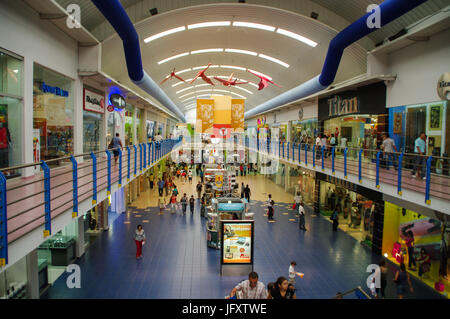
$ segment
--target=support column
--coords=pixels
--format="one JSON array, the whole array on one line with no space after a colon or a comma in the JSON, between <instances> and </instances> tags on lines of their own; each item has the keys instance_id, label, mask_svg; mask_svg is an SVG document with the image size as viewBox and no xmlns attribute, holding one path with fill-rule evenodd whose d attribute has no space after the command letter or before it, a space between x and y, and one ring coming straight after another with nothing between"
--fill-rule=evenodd
<instances>
[{"instance_id":1,"label":"support column","mask_svg":"<svg viewBox=\"0 0 450 319\"><path fill-rule=\"evenodd\" d=\"M102 203L102 213L100 217L101 218L102 226L103 230L105 231L109 230L108 210L109 206L109 200L107 197Z\"/></svg>"},{"instance_id":2,"label":"support column","mask_svg":"<svg viewBox=\"0 0 450 319\"><path fill-rule=\"evenodd\" d=\"M80 216L77 220L76 224L76 228L77 238L75 249L76 249L76 257L79 258L83 256L85 252L85 243L84 220L82 216Z\"/></svg>"},{"instance_id":3,"label":"support column","mask_svg":"<svg viewBox=\"0 0 450 319\"><path fill-rule=\"evenodd\" d=\"M288 192L290 180L290 172L291 168L290 166L286 164L285 175L285 192Z\"/></svg>"},{"instance_id":4,"label":"support column","mask_svg":"<svg viewBox=\"0 0 450 319\"><path fill-rule=\"evenodd\" d=\"M38 265L38 256L37 249L32 250L26 257L27 284L27 299L39 299L40 295L39 294L39 279L38 270L39 272Z\"/></svg>"},{"instance_id":5,"label":"support column","mask_svg":"<svg viewBox=\"0 0 450 319\"><path fill-rule=\"evenodd\" d=\"M22 138L22 163L33 163L33 63L32 59L24 59L24 73L23 71L24 79L23 104L22 121L23 128L22 129L23 134L21 138ZM22 176L27 177L34 175L34 167L30 167L22 170Z\"/></svg>"},{"instance_id":6,"label":"support column","mask_svg":"<svg viewBox=\"0 0 450 319\"><path fill-rule=\"evenodd\" d=\"M73 132L74 136L73 141L73 150L74 154L83 154L83 135L84 137L83 130L83 84L79 78L77 78L74 83L73 88L73 101L74 105L73 116L74 114L73 123L74 128ZM82 157L76 160L82 161Z\"/></svg>"}]
</instances>

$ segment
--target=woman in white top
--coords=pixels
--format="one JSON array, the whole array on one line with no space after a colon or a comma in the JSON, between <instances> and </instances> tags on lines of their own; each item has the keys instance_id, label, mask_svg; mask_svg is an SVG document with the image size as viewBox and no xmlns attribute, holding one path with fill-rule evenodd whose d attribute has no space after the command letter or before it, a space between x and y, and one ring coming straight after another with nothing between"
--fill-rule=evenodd
<instances>
[{"instance_id":1,"label":"woman in white top","mask_svg":"<svg viewBox=\"0 0 450 319\"><path fill-rule=\"evenodd\" d=\"M138 225L134 235L134 239L136 244L137 251L136 252L136 259L138 259L142 258L142 247L145 242L146 236L144 231L142 225Z\"/></svg>"}]
</instances>

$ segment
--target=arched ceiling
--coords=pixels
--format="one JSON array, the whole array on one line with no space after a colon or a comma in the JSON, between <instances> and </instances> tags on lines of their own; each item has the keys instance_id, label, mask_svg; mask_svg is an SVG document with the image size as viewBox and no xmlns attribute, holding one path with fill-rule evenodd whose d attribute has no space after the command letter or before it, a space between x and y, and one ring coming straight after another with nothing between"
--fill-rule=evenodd
<instances>
[{"instance_id":1,"label":"arched ceiling","mask_svg":"<svg viewBox=\"0 0 450 319\"><path fill-rule=\"evenodd\" d=\"M338 32L315 20L290 12L273 8L253 5L241 6L222 4L184 8L152 17L135 25L140 38L143 64L145 70L157 82L161 82L173 68L180 71L190 68L204 66L210 63L214 65L243 67L244 71L226 68L211 68L205 73L209 76L229 76L233 71L236 78L258 83L259 79L244 70L247 68L270 76L281 88L272 85L261 91L248 83L240 86L248 92L233 87L231 91L246 97L246 111L279 94L314 77L320 73L330 41ZM229 26L211 27L186 30L163 37L146 44L143 39L170 29L209 21L240 21L264 24L299 34L316 42L317 46L313 47L277 32L243 27ZM105 72L127 85L132 85L127 75L122 44L118 36L114 35L103 42L102 68ZM354 44L346 50L336 80L341 81L365 72L366 62L365 56L366 52L361 46ZM172 87L178 80L168 81L161 86L173 101L182 109L195 100L182 102L195 95L183 96L194 91L189 84L183 84ZM158 62L173 56L188 52L213 48L246 50L275 58L288 64L289 68L260 57L246 54L226 52L218 52L191 54L160 64ZM194 70L180 74L185 79L192 79L199 70ZM210 86L197 87L198 94L208 94L203 90L210 90ZM222 90L230 90L217 82L215 89ZM205 84L202 80L198 79L193 85ZM215 94L227 94L217 90ZM182 89L186 90L177 94Z\"/></svg>"},{"instance_id":2,"label":"arched ceiling","mask_svg":"<svg viewBox=\"0 0 450 319\"><path fill-rule=\"evenodd\" d=\"M246 97L246 111L312 78L320 73L330 40L341 30L349 24L366 13L366 9L369 4L383 2L379 0L279 0L255 0L242 4L236 1L196 0L180 0L176 1L156 0L120 0L139 34L144 69L158 84L174 67L178 71L207 65L234 66L255 70L270 76L281 88L272 85L261 91L249 84L241 85L242 89L232 88L233 96L237 99L238 94ZM55 0L64 7L71 3L78 3L81 8L81 23L103 43L102 70L122 83L133 88L145 97L149 95L133 85L128 77L121 40L90 0ZM448 0L429 0L424 4L346 49L335 80L336 83L366 72L366 52L374 47L376 43L396 33L406 26L448 5ZM174 79L160 86L183 112L196 100L191 97L215 92L205 92L210 88L199 78L193 85L203 85L195 88L187 84L172 86L178 82ZM171 29L209 21L241 21L265 24L277 28L275 32L250 28L230 26L202 28L182 31L160 38L149 43L144 42L145 38ZM228 76L234 71L234 77L259 83L259 79L250 73L240 70L219 67L210 69L205 73L209 76ZM157 63L167 58L187 52L213 48L246 50L258 53L258 56L228 52L218 52L191 54L163 63ZM313 47L276 32L280 28L302 35L318 43ZM288 68L259 56L261 54L272 57L289 64ZM191 70L179 75L185 79L192 79L199 70ZM149 9L154 7L158 8L158 15L150 16ZM313 11L319 13L319 17L316 21L308 16ZM217 90L230 90L215 81ZM228 94L216 90L215 94Z\"/></svg>"}]
</instances>

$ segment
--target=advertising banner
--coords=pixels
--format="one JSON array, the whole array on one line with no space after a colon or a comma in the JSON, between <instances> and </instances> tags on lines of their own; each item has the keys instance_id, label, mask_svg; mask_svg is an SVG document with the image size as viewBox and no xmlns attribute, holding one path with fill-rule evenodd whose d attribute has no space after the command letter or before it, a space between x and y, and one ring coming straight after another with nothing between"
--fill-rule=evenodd
<instances>
[{"instance_id":1,"label":"advertising banner","mask_svg":"<svg viewBox=\"0 0 450 319\"><path fill-rule=\"evenodd\" d=\"M245 100L243 99L232 99L231 110L231 126L235 133L236 132L244 132L244 120Z\"/></svg>"},{"instance_id":2,"label":"advertising banner","mask_svg":"<svg viewBox=\"0 0 450 319\"><path fill-rule=\"evenodd\" d=\"M222 224L222 264L252 264L253 262L254 225L253 221L223 221Z\"/></svg>"},{"instance_id":3,"label":"advertising banner","mask_svg":"<svg viewBox=\"0 0 450 319\"><path fill-rule=\"evenodd\" d=\"M197 122L195 128L197 133L211 133L213 128L214 120L214 100L210 99L197 99Z\"/></svg>"},{"instance_id":4,"label":"advertising banner","mask_svg":"<svg viewBox=\"0 0 450 319\"><path fill-rule=\"evenodd\" d=\"M89 90L85 88L84 89L84 94L83 109L87 111L90 111L98 113L104 113L104 106L105 108L104 97L100 94L98 94Z\"/></svg>"},{"instance_id":5,"label":"advertising banner","mask_svg":"<svg viewBox=\"0 0 450 319\"><path fill-rule=\"evenodd\" d=\"M231 96L211 96L211 97L214 101L214 124L229 125L231 126Z\"/></svg>"}]
</instances>

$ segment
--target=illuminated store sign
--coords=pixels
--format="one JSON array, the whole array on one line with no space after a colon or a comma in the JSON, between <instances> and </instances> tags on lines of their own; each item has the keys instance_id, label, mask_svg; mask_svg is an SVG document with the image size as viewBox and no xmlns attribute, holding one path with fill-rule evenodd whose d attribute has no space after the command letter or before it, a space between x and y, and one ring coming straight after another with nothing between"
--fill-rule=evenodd
<instances>
[{"instance_id":1,"label":"illuminated store sign","mask_svg":"<svg viewBox=\"0 0 450 319\"><path fill-rule=\"evenodd\" d=\"M60 96L64 97L68 97L69 96L69 92L61 89L61 88L55 86L55 87L50 86L46 84L44 83L46 82L42 82L41 89L42 92L47 93L51 93Z\"/></svg>"},{"instance_id":2,"label":"illuminated store sign","mask_svg":"<svg viewBox=\"0 0 450 319\"><path fill-rule=\"evenodd\" d=\"M84 99L83 106L84 110L86 110L99 113L104 113L104 99L102 95L96 93L84 88Z\"/></svg>"},{"instance_id":3,"label":"illuminated store sign","mask_svg":"<svg viewBox=\"0 0 450 319\"><path fill-rule=\"evenodd\" d=\"M125 108L126 104L124 97L119 94L112 94L110 97L109 101L111 105L112 105L116 108L121 109Z\"/></svg>"},{"instance_id":4,"label":"illuminated store sign","mask_svg":"<svg viewBox=\"0 0 450 319\"><path fill-rule=\"evenodd\" d=\"M330 117L343 115L348 114L360 113L359 112L359 101L357 97L356 96L352 98L346 99L344 99L339 96L334 96L333 98L329 99L328 98L329 114Z\"/></svg>"}]
</instances>

